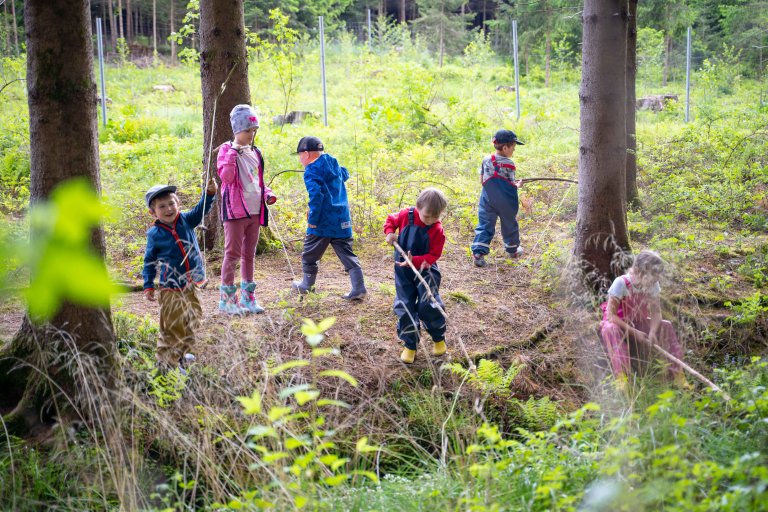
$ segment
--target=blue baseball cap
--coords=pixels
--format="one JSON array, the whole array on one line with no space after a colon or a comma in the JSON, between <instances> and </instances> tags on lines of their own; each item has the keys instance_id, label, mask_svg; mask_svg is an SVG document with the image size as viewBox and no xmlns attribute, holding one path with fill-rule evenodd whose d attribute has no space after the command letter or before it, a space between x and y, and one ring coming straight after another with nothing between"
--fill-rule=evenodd
<instances>
[{"instance_id":1,"label":"blue baseball cap","mask_svg":"<svg viewBox=\"0 0 768 512\"><path fill-rule=\"evenodd\" d=\"M514 143L520 145L525 145L517 137L515 133L510 130L503 129L496 132L492 140L494 144L507 144Z\"/></svg>"}]
</instances>

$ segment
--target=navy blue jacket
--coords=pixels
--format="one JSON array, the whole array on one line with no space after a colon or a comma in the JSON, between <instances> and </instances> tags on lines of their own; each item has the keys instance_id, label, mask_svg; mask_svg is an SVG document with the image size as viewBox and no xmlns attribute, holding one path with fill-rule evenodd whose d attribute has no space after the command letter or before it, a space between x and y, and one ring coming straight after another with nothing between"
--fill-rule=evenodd
<instances>
[{"instance_id":1,"label":"navy blue jacket","mask_svg":"<svg viewBox=\"0 0 768 512\"><path fill-rule=\"evenodd\" d=\"M308 228L306 233L320 237L341 238L352 238L351 218L345 184L349 177L347 169L341 166L335 158L327 154L322 154L318 159L306 166L304 176L304 181L309 197L309 203L308 224L316 226L315 228Z\"/></svg>"},{"instance_id":2,"label":"navy blue jacket","mask_svg":"<svg viewBox=\"0 0 768 512\"><path fill-rule=\"evenodd\" d=\"M160 288L183 289L193 283L202 284L206 279L202 258L194 228L201 223L203 216L208 213L216 196L205 196L205 191L198 204L190 210L178 214L172 227L156 219L154 224L147 232L147 242L143 269L144 289L153 289L156 275L159 269L160 273L159 282ZM206 210L202 210L204 201Z\"/></svg>"}]
</instances>

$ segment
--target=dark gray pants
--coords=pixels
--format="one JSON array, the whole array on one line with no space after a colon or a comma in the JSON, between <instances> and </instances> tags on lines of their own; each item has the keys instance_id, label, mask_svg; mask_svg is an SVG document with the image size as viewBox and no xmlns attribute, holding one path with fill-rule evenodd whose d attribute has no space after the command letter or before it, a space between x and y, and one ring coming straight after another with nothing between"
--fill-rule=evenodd
<instances>
[{"instance_id":1,"label":"dark gray pants","mask_svg":"<svg viewBox=\"0 0 768 512\"><path fill-rule=\"evenodd\" d=\"M302 269L305 274L315 275L318 271L318 262L322 257L330 244L347 272L355 268L361 268L358 257L354 253L352 249L352 244L353 238L340 238L320 237L309 234L305 236L302 258Z\"/></svg>"}]
</instances>

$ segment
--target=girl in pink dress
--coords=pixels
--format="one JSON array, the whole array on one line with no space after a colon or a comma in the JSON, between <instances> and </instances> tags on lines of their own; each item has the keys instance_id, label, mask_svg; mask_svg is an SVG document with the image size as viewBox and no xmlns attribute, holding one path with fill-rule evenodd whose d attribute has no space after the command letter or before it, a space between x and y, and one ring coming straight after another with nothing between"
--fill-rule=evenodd
<instances>
[{"instance_id":1,"label":"girl in pink dress","mask_svg":"<svg viewBox=\"0 0 768 512\"><path fill-rule=\"evenodd\" d=\"M630 343L635 343L641 353L650 344L656 344L678 358L682 359L683 351L671 322L662 319L661 312L659 279L664 271L664 261L656 252L645 250L638 254L628 273L615 279L608 291L608 301L604 305L604 314L600 328L602 340L606 349L614 375L625 382L631 368L630 357ZM670 363L667 374L677 382L684 384L685 378L680 367Z\"/></svg>"}]
</instances>

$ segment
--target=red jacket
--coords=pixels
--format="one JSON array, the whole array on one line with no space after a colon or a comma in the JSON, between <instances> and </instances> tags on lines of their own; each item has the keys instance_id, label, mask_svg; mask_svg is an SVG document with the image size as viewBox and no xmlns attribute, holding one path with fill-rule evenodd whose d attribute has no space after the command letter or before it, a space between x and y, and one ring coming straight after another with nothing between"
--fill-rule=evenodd
<instances>
[{"instance_id":1,"label":"red jacket","mask_svg":"<svg viewBox=\"0 0 768 512\"><path fill-rule=\"evenodd\" d=\"M424 255L412 257L412 262L417 269L421 269L421 264L425 262L430 266L434 264L441 257L445 241L445 235L440 221L438 221L428 229L429 245L429 253ZM387 234L401 230L408 225L408 216L409 208L404 208L398 213L389 215L386 220L384 226L384 233ZM421 227L427 227L421 220L418 211L418 209L414 208L414 224Z\"/></svg>"}]
</instances>

